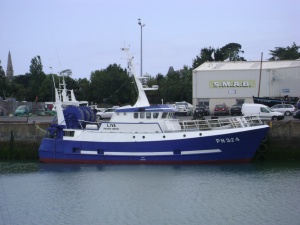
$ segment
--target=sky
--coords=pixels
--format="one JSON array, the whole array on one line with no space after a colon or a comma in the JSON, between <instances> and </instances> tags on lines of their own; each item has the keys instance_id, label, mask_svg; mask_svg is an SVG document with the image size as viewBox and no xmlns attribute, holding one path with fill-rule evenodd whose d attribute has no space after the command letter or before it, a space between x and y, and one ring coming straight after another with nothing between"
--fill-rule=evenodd
<instances>
[{"instance_id":1,"label":"sky","mask_svg":"<svg viewBox=\"0 0 300 225\"><path fill-rule=\"evenodd\" d=\"M6 71L9 50L11 53L14 75L22 75L28 72L33 58L39 55L42 59L43 69L46 74L59 72L68 69L72 70L73 79L85 78L90 79L91 72L104 69L115 63L126 69L126 56L120 49L128 46L135 60L136 73L140 75L141 55L141 30L142 32L142 71L154 77L159 73L166 75L170 66L179 71L185 66L192 67L193 60L199 55L202 48L220 48L229 43L239 43L245 53L240 55L248 61L260 60L262 52L264 61L271 57L269 53L277 47L284 47L291 46L294 42L300 46L300 0L294 0L217 0L211 1L203 0L79 0L0 0L0 57L2 68ZM139 17L145 26L141 28L138 24Z\"/></svg>"}]
</instances>

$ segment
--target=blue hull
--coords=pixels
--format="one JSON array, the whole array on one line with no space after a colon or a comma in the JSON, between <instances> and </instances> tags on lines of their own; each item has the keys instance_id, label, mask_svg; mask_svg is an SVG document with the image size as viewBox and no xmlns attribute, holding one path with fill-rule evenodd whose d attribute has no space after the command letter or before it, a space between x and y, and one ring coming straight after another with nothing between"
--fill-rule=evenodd
<instances>
[{"instance_id":1,"label":"blue hull","mask_svg":"<svg viewBox=\"0 0 300 225\"><path fill-rule=\"evenodd\" d=\"M267 134L269 128L265 127L260 129L215 136L191 138L167 141L165 140L160 141L128 142L99 142L69 141L58 139L44 138L39 149L39 157L41 162L54 163L91 163L110 164L114 163L121 164L184 164L207 163L236 162L249 162L253 157L261 142Z\"/></svg>"}]
</instances>

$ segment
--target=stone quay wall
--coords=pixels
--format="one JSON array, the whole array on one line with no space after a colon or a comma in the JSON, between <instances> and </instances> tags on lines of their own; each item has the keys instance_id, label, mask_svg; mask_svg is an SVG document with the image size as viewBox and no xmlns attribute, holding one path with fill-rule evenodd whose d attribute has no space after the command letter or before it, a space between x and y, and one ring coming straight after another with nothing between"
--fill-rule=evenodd
<instances>
[{"instance_id":1,"label":"stone quay wall","mask_svg":"<svg viewBox=\"0 0 300 225\"><path fill-rule=\"evenodd\" d=\"M288 151L290 152L293 151L297 154L300 159L300 120L296 121L297 120L290 120L288 121L283 121L269 122L270 130L268 134L268 140L266 143L271 151L279 151L283 154Z\"/></svg>"},{"instance_id":2,"label":"stone quay wall","mask_svg":"<svg viewBox=\"0 0 300 225\"><path fill-rule=\"evenodd\" d=\"M38 123L40 124L32 123L31 124L25 123L0 123L0 142L4 142L9 141L13 138L15 142L21 141L19 142L35 142L40 143L43 137L45 136L46 130L49 125L49 123Z\"/></svg>"},{"instance_id":3,"label":"stone quay wall","mask_svg":"<svg viewBox=\"0 0 300 225\"><path fill-rule=\"evenodd\" d=\"M45 122L41 123L25 123L0 123L0 141L10 141L13 134L14 141L31 142L40 142L44 136L49 123ZM268 143L274 143L283 147L286 147L287 145L291 145L295 147L298 147L300 152L300 121L290 120L288 121L276 121L268 122L270 129L268 136Z\"/></svg>"}]
</instances>

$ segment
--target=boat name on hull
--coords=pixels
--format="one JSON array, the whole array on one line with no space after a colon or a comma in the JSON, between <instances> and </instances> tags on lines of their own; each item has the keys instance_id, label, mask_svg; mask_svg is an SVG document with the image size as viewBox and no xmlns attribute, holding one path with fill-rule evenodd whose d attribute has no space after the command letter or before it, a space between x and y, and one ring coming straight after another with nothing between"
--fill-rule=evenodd
<instances>
[{"instance_id":1,"label":"boat name on hull","mask_svg":"<svg viewBox=\"0 0 300 225\"><path fill-rule=\"evenodd\" d=\"M218 139L216 139L216 142L219 143L229 143L238 142L241 140L237 137L233 137L233 138Z\"/></svg>"}]
</instances>

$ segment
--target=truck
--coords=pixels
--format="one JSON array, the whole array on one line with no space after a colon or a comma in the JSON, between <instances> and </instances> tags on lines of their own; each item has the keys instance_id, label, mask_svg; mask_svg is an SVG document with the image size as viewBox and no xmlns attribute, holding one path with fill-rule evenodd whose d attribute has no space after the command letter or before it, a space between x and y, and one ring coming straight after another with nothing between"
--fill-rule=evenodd
<instances>
[{"instance_id":1,"label":"truck","mask_svg":"<svg viewBox=\"0 0 300 225\"><path fill-rule=\"evenodd\" d=\"M245 102L242 106L242 115L245 116L249 116L251 117L258 116L262 119L260 120L283 120L284 118L284 114L280 112L276 112L274 111L270 108L269 107L262 104L246 103Z\"/></svg>"}]
</instances>

